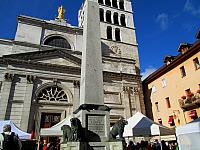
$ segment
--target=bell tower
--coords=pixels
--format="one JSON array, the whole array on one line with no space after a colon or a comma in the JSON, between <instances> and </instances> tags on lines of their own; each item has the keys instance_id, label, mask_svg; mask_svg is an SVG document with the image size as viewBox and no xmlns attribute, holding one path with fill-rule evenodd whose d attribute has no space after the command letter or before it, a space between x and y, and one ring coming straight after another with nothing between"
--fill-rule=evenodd
<instances>
[{"instance_id":1,"label":"bell tower","mask_svg":"<svg viewBox=\"0 0 200 150\"><path fill-rule=\"evenodd\" d=\"M132 4L130 0L97 0L99 4L100 25L101 33L101 38L102 50L103 56L108 56L135 60L136 66L138 69L140 68L138 52L138 45L136 39L135 29L133 15ZM83 15L85 10L84 7L84 3L79 11L79 27L83 27L84 18Z\"/></svg>"}]
</instances>

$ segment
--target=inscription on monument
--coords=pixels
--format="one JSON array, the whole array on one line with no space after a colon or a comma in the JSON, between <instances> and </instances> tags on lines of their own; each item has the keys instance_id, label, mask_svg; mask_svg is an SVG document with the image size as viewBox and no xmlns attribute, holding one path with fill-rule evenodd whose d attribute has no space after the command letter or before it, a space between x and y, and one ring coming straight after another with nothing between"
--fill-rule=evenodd
<instances>
[{"instance_id":1,"label":"inscription on monument","mask_svg":"<svg viewBox=\"0 0 200 150\"><path fill-rule=\"evenodd\" d=\"M88 130L89 130L99 135L100 136L106 136L105 133L105 116L101 115L88 115L87 117L88 125L87 123Z\"/></svg>"},{"instance_id":2,"label":"inscription on monument","mask_svg":"<svg viewBox=\"0 0 200 150\"><path fill-rule=\"evenodd\" d=\"M93 150L105 150L105 147L93 147Z\"/></svg>"}]
</instances>

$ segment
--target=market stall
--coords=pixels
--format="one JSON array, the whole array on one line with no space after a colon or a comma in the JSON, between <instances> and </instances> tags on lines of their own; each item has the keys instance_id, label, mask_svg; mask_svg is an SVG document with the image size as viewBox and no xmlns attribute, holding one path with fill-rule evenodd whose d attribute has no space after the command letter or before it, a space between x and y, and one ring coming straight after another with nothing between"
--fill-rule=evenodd
<instances>
[{"instance_id":1,"label":"market stall","mask_svg":"<svg viewBox=\"0 0 200 150\"><path fill-rule=\"evenodd\" d=\"M31 139L31 134L25 132L20 129L10 120L5 120L7 121L0 121L0 133L4 132L3 131L3 129L4 125L9 124L11 127L11 131L18 135L20 139L27 140Z\"/></svg>"},{"instance_id":2,"label":"market stall","mask_svg":"<svg viewBox=\"0 0 200 150\"><path fill-rule=\"evenodd\" d=\"M200 148L200 141L199 143L200 135L200 119L196 119L196 120L192 122L182 126L176 128L176 134L179 147L179 150L196 150Z\"/></svg>"}]
</instances>

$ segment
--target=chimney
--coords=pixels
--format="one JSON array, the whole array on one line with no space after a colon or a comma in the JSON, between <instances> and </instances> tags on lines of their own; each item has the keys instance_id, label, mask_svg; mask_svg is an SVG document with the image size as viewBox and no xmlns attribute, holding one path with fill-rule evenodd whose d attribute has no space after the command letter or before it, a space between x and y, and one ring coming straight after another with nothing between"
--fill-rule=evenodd
<instances>
[{"instance_id":1,"label":"chimney","mask_svg":"<svg viewBox=\"0 0 200 150\"><path fill-rule=\"evenodd\" d=\"M178 52L180 52L182 54L186 53L190 48L192 45L193 44L185 43L180 43L178 50Z\"/></svg>"},{"instance_id":2,"label":"chimney","mask_svg":"<svg viewBox=\"0 0 200 150\"><path fill-rule=\"evenodd\" d=\"M177 57L175 56L167 55L164 59L164 63L168 65Z\"/></svg>"}]
</instances>

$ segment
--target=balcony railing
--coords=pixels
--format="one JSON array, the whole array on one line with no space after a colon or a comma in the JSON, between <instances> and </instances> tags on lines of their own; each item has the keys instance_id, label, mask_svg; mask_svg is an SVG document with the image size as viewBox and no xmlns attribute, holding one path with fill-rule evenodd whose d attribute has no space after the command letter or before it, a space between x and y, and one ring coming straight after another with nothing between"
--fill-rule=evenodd
<instances>
[{"instance_id":1,"label":"balcony railing","mask_svg":"<svg viewBox=\"0 0 200 150\"><path fill-rule=\"evenodd\" d=\"M185 97L181 97L183 98L181 99L179 99L179 102L180 106L182 109L188 111L186 110L190 110L195 109L200 107L200 93L197 93L191 96L187 97L186 96L185 99L183 99Z\"/></svg>"}]
</instances>

